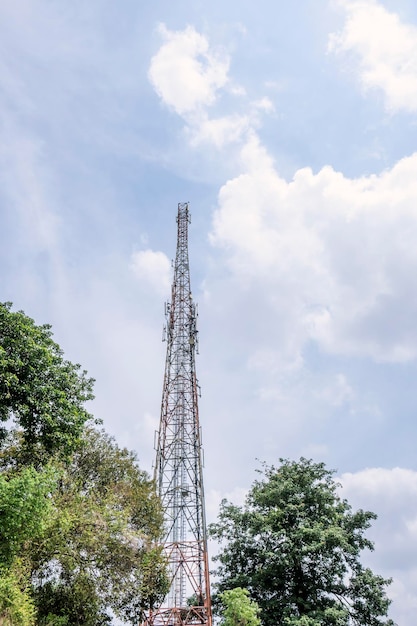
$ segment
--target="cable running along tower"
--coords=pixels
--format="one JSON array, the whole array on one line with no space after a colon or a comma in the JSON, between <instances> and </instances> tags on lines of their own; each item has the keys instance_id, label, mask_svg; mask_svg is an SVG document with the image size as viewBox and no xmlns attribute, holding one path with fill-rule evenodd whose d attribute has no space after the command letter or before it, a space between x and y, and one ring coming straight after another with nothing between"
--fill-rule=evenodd
<instances>
[{"instance_id":1,"label":"cable running along tower","mask_svg":"<svg viewBox=\"0 0 417 626\"><path fill-rule=\"evenodd\" d=\"M188 226L190 220L188 203L180 203L178 207L177 224L177 244L171 302L166 304L166 325L164 332L167 348L159 431L157 435L155 480L165 513L165 536L163 544L169 566L170 590L162 605L151 612L146 621L146 626L212 625L203 480L201 432L198 411L199 388L196 376L195 361L198 340L196 324L197 311L191 295L188 250Z\"/></svg>"}]
</instances>

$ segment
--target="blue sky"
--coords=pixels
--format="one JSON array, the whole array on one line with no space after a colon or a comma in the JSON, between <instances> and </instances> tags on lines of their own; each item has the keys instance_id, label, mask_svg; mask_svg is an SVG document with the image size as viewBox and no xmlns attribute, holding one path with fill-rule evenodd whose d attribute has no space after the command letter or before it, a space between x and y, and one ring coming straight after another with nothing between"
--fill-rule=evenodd
<instances>
[{"instance_id":1,"label":"blue sky","mask_svg":"<svg viewBox=\"0 0 417 626\"><path fill-rule=\"evenodd\" d=\"M0 4L0 294L40 322L52 323L56 338L72 361L80 362L97 380L93 410L119 442L137 450L144 469L152 469L154 432L158 425L164 360L163 305L169 294L176 233L175 221L177 202L191 202L190 253L193 290L199 305L200 355L198 359L208 518L214 520L222 496L238 501L254 479L259 462L277 463L280 457L311 457L336 469L351 504L372 509L380 516L371 533L377 547L368 562L383 575L394 577L392 615L402 626L412 626L416 609L417 503L416 421L417 297L417 6L410 0L301 0L297 2L176 2L91 1L4 0Z\"/></svg>"}]
</instances>

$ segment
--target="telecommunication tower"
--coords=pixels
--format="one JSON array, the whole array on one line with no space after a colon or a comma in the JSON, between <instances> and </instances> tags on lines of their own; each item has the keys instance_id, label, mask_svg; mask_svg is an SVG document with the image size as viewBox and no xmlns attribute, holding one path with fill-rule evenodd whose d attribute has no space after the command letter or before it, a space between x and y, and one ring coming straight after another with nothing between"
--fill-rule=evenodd
<instances>
[{"instance_id":1,"label":"telecommunication tower","mask_svg":"<svg viewBox=\"0 0 417 626\"><path fill-rule=\"evenodd\" d=\"M179 203L178 207L177 224L177 243L171 301L165 305L166 321L164 336L167 346L159 431L157 433L155 480L165 514L165 536L162 544L168 562L171 587L168 594L161 606L153 609L147 617L146 626L175 626L204 624L210 626L212 622L203 482L201 431L198 410L199 387L196 376L195 357L198 346L198 337L196 325L197 311L191 295L188 249L188 226L190 219L188 203Z\"/></svg>"}]
</instances>

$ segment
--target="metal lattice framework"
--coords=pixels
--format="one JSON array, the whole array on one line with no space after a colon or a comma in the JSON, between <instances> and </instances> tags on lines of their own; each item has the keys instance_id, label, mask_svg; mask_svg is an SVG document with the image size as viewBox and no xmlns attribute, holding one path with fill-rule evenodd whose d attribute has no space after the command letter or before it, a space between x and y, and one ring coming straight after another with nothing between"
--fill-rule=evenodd
<instances>
[{"instance_id":1,"label":"metal lattice framework","mask_svg":"<svg viewBox=\"0 0 417 626\"><path fill-rule=\"evenodd\" d=\"M195 360L198 338L196 325L197 311L191 295L188 250L188 225L190 221L188 203L179 203L177 216L178 234L171 302L166 305L166 321L165 336L167 348L160 423L157 441L155 475L156 484L165 511L166 533L163 544L169 567L171 582L170 590L162 605L150 613L146 621L147 626L176 626L188 624L205 624L212 626L211 608L202 464L201 428L199 423L198 404L199 389L196 377Z\"/></svg>"}]
</instances>

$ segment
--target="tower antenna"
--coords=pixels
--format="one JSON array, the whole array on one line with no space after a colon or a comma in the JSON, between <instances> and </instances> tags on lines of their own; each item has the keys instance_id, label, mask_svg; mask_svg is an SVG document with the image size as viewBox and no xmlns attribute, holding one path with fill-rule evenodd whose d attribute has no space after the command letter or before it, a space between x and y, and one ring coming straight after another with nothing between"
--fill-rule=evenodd
<instances>
[{"instance_id":1,"label":"tower antenna","mask_svg":"<svg viewBox=\"0 0 417 626\"><path fill-rule=\"evenodd\" d=\"M151 611L144 624L150 626L212 625L203 477L202 448L198 408L199 387L196 376L195 357L198 347L197 310L191 294L188 249L188 225L190 221L188 202L178 204L177 225L177 243L171 299L165 306L166 325L164 334L167 346L159 431L157 435L155 481L165 514L165 532L163 547L168 564L170 589L161 606Z\"/></svg>"}]
</instances>

